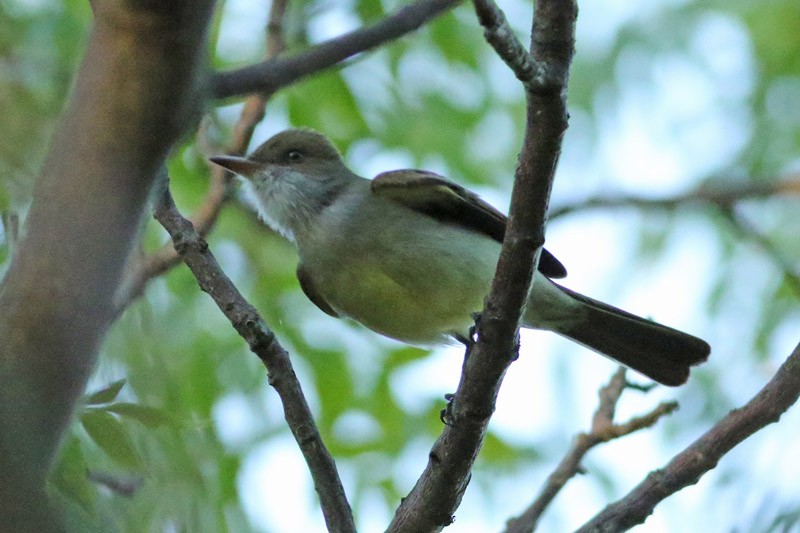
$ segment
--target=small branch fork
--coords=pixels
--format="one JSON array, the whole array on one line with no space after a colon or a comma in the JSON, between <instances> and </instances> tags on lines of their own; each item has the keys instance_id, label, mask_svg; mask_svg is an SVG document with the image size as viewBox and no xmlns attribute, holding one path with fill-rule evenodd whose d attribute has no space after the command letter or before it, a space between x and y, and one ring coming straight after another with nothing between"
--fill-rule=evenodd
<instances>
[{"instance_id":1,"label":"small branch fork","mask_svg":"<svg viewBox=\"0 0 800 533\"><path fill-rule=\"evenodd\" d=\"M678 408L677 402L662 402L649 412L643 415L635 417L624 423L618 424L614 422L615 410L622 393L628 388L633 388L626 378L626 370L622 366L599 392L599 405L593 417L591 428L588 433L581 433L577 435L571 447L548 478L534 502L519 516L508 521L506 533L529 533L535 529L539 520L546 509L569 480L576 475L583 473L582 460L591 449L600 444L623 437L640 430L651 427L663 417L672 413Z\"/></svg>"},{"instance_id":2,"label":"small branch fork","mask_svg":"<svg viewBox=\"0 0 800 533\"><path fill-rule=\"evenodd\" d=\"M166 175L164 178L164 189L154 211L154 216L170 234L175 249L194 275L201 289L209 294L237 331L246 341L252 350L262 361L267 369L270 383L278 393L282 401L286 421L306 461L315 486L329 531L346 532L355 531L352 514L333 460L322 440L291 364L288 353L280 346L273 333L265 324L255 308L248 303L220 267L204 239L199 235L190 222L181 215L177 209L168 188Z\"/></svg>"},{"instance_id":3,"label":"small branch fork","mask_svg":"<svg viewBox=\"0 0 800 533\"><path fill-rule=\"evenodd\" d=\"M651 472L645 479L623 498L607 507L579 529L579 533L623 531L643 522L651 514L658 503L687 486L694 484L707 472L715 468L721 458L737 445L767 425L777 422L785 411L795 404L800 396L800 344L798 344L770 381L744 406L733 410L699 438L672 459L664 468Z\"/></svg>"},{"instance_id":4,"label":"small branch fork","mask_svg":"<svg viewBox=\"0 0 800 533\"><path fill-rule=\"evenodd\" d=\"M484 28L484 37L520 81L527 85L535 78L541 83L546 70L543 64L534 62L532 56L515 36L502 10L491 0L474 0L473 5L480 23Z\"/></svg>"}]
</instances>

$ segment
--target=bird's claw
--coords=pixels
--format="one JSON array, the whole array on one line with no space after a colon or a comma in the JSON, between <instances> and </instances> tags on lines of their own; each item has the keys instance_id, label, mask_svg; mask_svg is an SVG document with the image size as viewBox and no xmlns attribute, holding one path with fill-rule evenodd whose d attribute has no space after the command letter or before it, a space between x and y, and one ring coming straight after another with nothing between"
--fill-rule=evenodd
<instances>
[{"instance_id":1,"label":"bird's claw","mask_svg":"<svg viewBox=\"0 0 800 533\"><path fill-rule=\"evenodd\" d=\"M454 421L452 414L452 408L453 402L455 395L451 393L447 393L443 396L447 402L447 406L440 411L440 419L443 424L451 426L453 425Z\"/></svg>"}]
</instances>

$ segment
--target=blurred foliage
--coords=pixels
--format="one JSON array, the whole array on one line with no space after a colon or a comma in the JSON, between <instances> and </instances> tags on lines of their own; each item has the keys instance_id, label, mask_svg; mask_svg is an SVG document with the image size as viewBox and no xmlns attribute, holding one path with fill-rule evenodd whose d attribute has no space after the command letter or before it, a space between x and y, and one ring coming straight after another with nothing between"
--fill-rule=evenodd
<instances>
[{"instance_id":1,"label":"blurred foliage","mask_svg":"<svg viewBox=\"0 0 800 533\"><path fill-rule=\"evenodd\" d=\"M73 530L182 531L243 531L262 528L243 505L243 464L267 443L287 438L281 411L262 368L183 267L151 282L146 295L127 310L106 340L102 358L52 477L52 493L64 503ZM622 6L601 15L583 4L568 103L573 114L554 203L606 191L615 176L602 162L603 141L614 138L631 97L676 97L675 107L696 110L703 101L736 127L709 129L708 162L685 168L686 187L705 182L722 187L729 180L776 180L797 165L800 142L800 43L798 2L788 0L751 3L706 1ZM357 171L370 168L365 158L390 154L388 161L430 168L464 183L508 192L524 125L523 93L487 45L469 7L465 5L404 39L277 93L253 142L292 124L316 128L331 136ZM447 385L409 400L398 377L428 360L427 351L391 344L351 324L329 320L301 295L294 274L297 261L291 246L264 228L247 207L229 205L209 240L225 269L292 353L326 442L344 470L348 492L357 514L377 491L389 511L409 489L407 468L422 470L428 448L441 429L439 415ZM634 211L628 269L654 266L677 244L696 232L714 235L708 253L713 264L702 295L675 295L705 304L704 320L694 329L711 339L715 356L680 393L683 412L653 431L672 453L764 382L786 355L786 331L796 332L798 294L792 278L752 236L735 229L716 208L695 207L655 213ZM0 212L23 213L90 28L90 10L85 1L11 0L0 3L0 139ZM498 482L530 470L541 481L577 431L584 429L590 415L574 397L579 384L577 366L565 357L552 370L555 392L534 408L556 410L560 424L535 438L512 438L500 430L489 433L471 486L490 507L504 500ZM300 50L344 29L379 19L401 3L363 0L348 3L291 1L285 28L290 52ZM245 64L263 57L263 28L268 10L230 1L221 5L212 34L215 68ZM735 208L798 269L800 223L796 200L748 201ZM208 182L203 143L191 139L174 150L169 166L174 194L181 208L189 212L202 201ZM760 530L775 531L797 524L796 501L751 512ZM605 498L621 495L627 486L607 467L593 460L591 486ZM223 144L239 112L236 105L212 110L210 137ZM685 86L663 86L673 68L703 71L710 94ZM665 125L666 137L681 138L704 124L690 111ZM500 2L525 42L531 6L518 2ZM143 249L151 251L165 242L164 233L152 222L143 235ZM6 224L0 236L0 262L6 264L13 239ZM621 272L604 283L623 292L629 276ZM536 486L522 485L517 496L527 503ZM725 485L733 466L721 464L718 484ZM107 479L135 485L127 495ZM251 36L225 20L254 27ZM651 191L643 174L639 194ZM569 513L567 503L550 527ZM739 524L737 515L728 517L731 529ZM519 406L520 418L535 407ZM742 479L739 491L757 481Z\"/></svg>"},{"instance_id":2,"label":"blurred foliage","mask_svg":"<svg viewBox=\"0 0 800 533\"><path fill-rule=\"evenodd\" d=\"M0 209L4 210L24 202L31 192L33 178L45 155L49 137L57 119L85 42L86 28L90 21L89 5L84 2L71 1L34 3L13 1L0 3L0 108L3 112L3 118L0 122L0 171L4 177L0 185Z\"/></svg>"}]
</instances>

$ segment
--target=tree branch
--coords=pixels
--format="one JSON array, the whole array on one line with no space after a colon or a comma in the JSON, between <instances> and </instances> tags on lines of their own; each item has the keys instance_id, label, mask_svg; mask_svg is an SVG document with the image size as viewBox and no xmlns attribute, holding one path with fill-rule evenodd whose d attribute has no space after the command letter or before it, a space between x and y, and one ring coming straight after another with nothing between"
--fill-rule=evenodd
<instances>
[{"instance_id":1,"label":"tree branch","mask_svg":"<svg viewBox=\"0 0 800 533\"><path fill-rule=\"evenodd\" d=\"M573 203L569 203L553 208L549 213L550 220L577 212L592 209L603 209L625 207L632 207L646 209L672 210L689 205L707 204L722 207L730 207L744 200L751 199L768 198L778 196L793 196L800 195L800 175L791 175L771 182L751 182L739 184L733 184L729 183L724 186L714 185L704 185L686 192L675 195L653 198L634 195L606 196L593 197Z\"/></svg>"},{"instance_id":2,"label":"tree branch","mask_svg":"<svg viewBox=\"0 0 800 533\"><path fill-rule=\"evenodd\" d=\"M626 496L607 507L578 530L582 533L623 531L644 522L658 503L678 491L697 482L706 472L715 468L721 458L737 445L764 427L779 420L782 414L800 398L800 343L798 345L770 381L743 407L732 411L698 439L672 459L664 468L652 472Z\"/></svg>"},{"instance_id":3,"label":"tree branch","mask_svg":"<svg viewBox=\"0 0 800 533\"><path fill-rule=\"evenodd\" d=\"M270 383L278 393L282 402L286 421L305 459L312 476L329 531L345 532L356 531L351 511L334 463L319 434L288 355L253 306L247 302L231 281L224 273L203 239L195 230L191 223L178 212L168 188L165 180L165 187L153 215L170 234L175 248L194 275L201 289L211 297L236 330L267 368Z\"/></svg>"},{"instance_id":4,"label":"tree branch","mask_svg":"<svg viewBox=\"0 0 800 533\"><path fill-rule=\"evenodd\" d=\"M214 2L178 0L169 3L97 0L92 5L96 17L74 88L35 187L24 234L0 289L0 497L0 521L6 529L18 531L49 531L59 526L47 511L44 484L46 473L94 365L99 346L114 316L112 301L137 232L153 177L169 148L203 104L197 97L198 64L205 58L202 44Z\"/></svg>"},{"instance_id":5,"label":"tree branch","mask_svg":"<svg viewBox=\"0 0 800 533\"><path fill-rule=\"evenodd\" d=\"M590 209L607 209L631 207L648 210L665 210L669 211L692 205L705 205L717 207L723 216L738 235L755 243L781 271L796 294L800 295L800 273L796 269L794 263L781 252L769 239L759 231L734 209L736 205L746 200L796 196L800 196L800 175L790 175L768 182L752 182L724 185L704 185L683 193L655 198L630 195L595 197L572 203L565 204L550 211L550 220Z\"/></svg>"},{"instance_id":6,"label":"tree branch","mask_svg":"<svg viewBox=\"0 0 800 533\"><path fill-rule=\"evenodd\" d=\"M535 63L531 55L516 37L503 12L492 0L473 0L473 5L480 23L484 28L484 37L519 80L526 84L532 80L535 76L541 79L541 72L545 67L540 63ZM536 76L537 72L540 76Z\"/></svg>"},{"instance_id":7,"label":"tree branch","mask_svg":"<svg viewBox=\"0 0 800 533\"><path fill-rule=\"evenodd\" d=\"M573 53L577 6L572 0L539 0L535 4L531 44L532 61L546 71L560 74L557 80L549 79L545 83L535 78L526 84L527 112L525 136L517 167L508 226L492 288L477 326L477 341L467 350L460 383L446 414L447 424L430 452L428 464L415 486L399 507L388 531L436 531L449 524L468 484L472 466L480 449L504 374L517 354L517 334L521 313L542 245L547 206L555 168L566 123L565 95L568 69Z\"/></svg>"},{"instance_id":8,"label":"tree branch","mask_svg":"<svg viewBox=\"0 0 800 533\"><path fill-rule=\"evenodd\" d=\"M630 386L625 377L626 371L624 367L620 367L606 386L599 391L599 405L594 415L590 432L578 434L571 447L551 474L537 497L523 514L508 521L506 533L525 533L533 531L545 510L570 479L583 471L581 463L586 454L596 445L613 440L652 426L661 418L673 412L679 405L675 402L663 402L644 415L636 417L623 424L614 424L614 417L616 406L624 390Z\"/></svg>"},{"instance_id":9,"label":"tree branch","mask_svg":"<svg viewBox=\"0 0 800 533\"><path fill-rule=\"evenodd\" d=\"M374 25L362 28L325 42L305 51L289 57L273 59L243 68L215 74L211 80L211 91L213 98L222 99L257 92L272 92L296 82L309 75L329 68L353 56L398 38L415 30L428 21L456 5L460 0L418 0L412 4L404 7Z\"/></svg>"}]
</instances>

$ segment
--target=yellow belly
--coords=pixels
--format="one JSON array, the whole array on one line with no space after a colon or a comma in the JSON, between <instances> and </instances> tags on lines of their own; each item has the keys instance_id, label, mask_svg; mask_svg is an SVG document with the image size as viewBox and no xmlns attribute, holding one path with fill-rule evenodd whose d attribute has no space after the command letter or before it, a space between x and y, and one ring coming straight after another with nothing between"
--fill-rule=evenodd
<instances>
[{"instance_id":1,"label":"yellow belly","mask_svg":"<svg viewBox=\"0 0 800 533\"><path fill-rule=\"evenodd\" d=\"M386 271L379 260L362 260L356 265L349 265L347 269L329 272L322 276L319 288L325 299L340 315L352 318L377 333L411 344L432 344L446 341L448 336L455 334L465 335L472 322L471 313L481 310L484 293L483 287L462 287L457 292L449 291L446 284L431 278L430 272L420 271L414 284L406 283Z\"/></svg>"}]
</instances>

